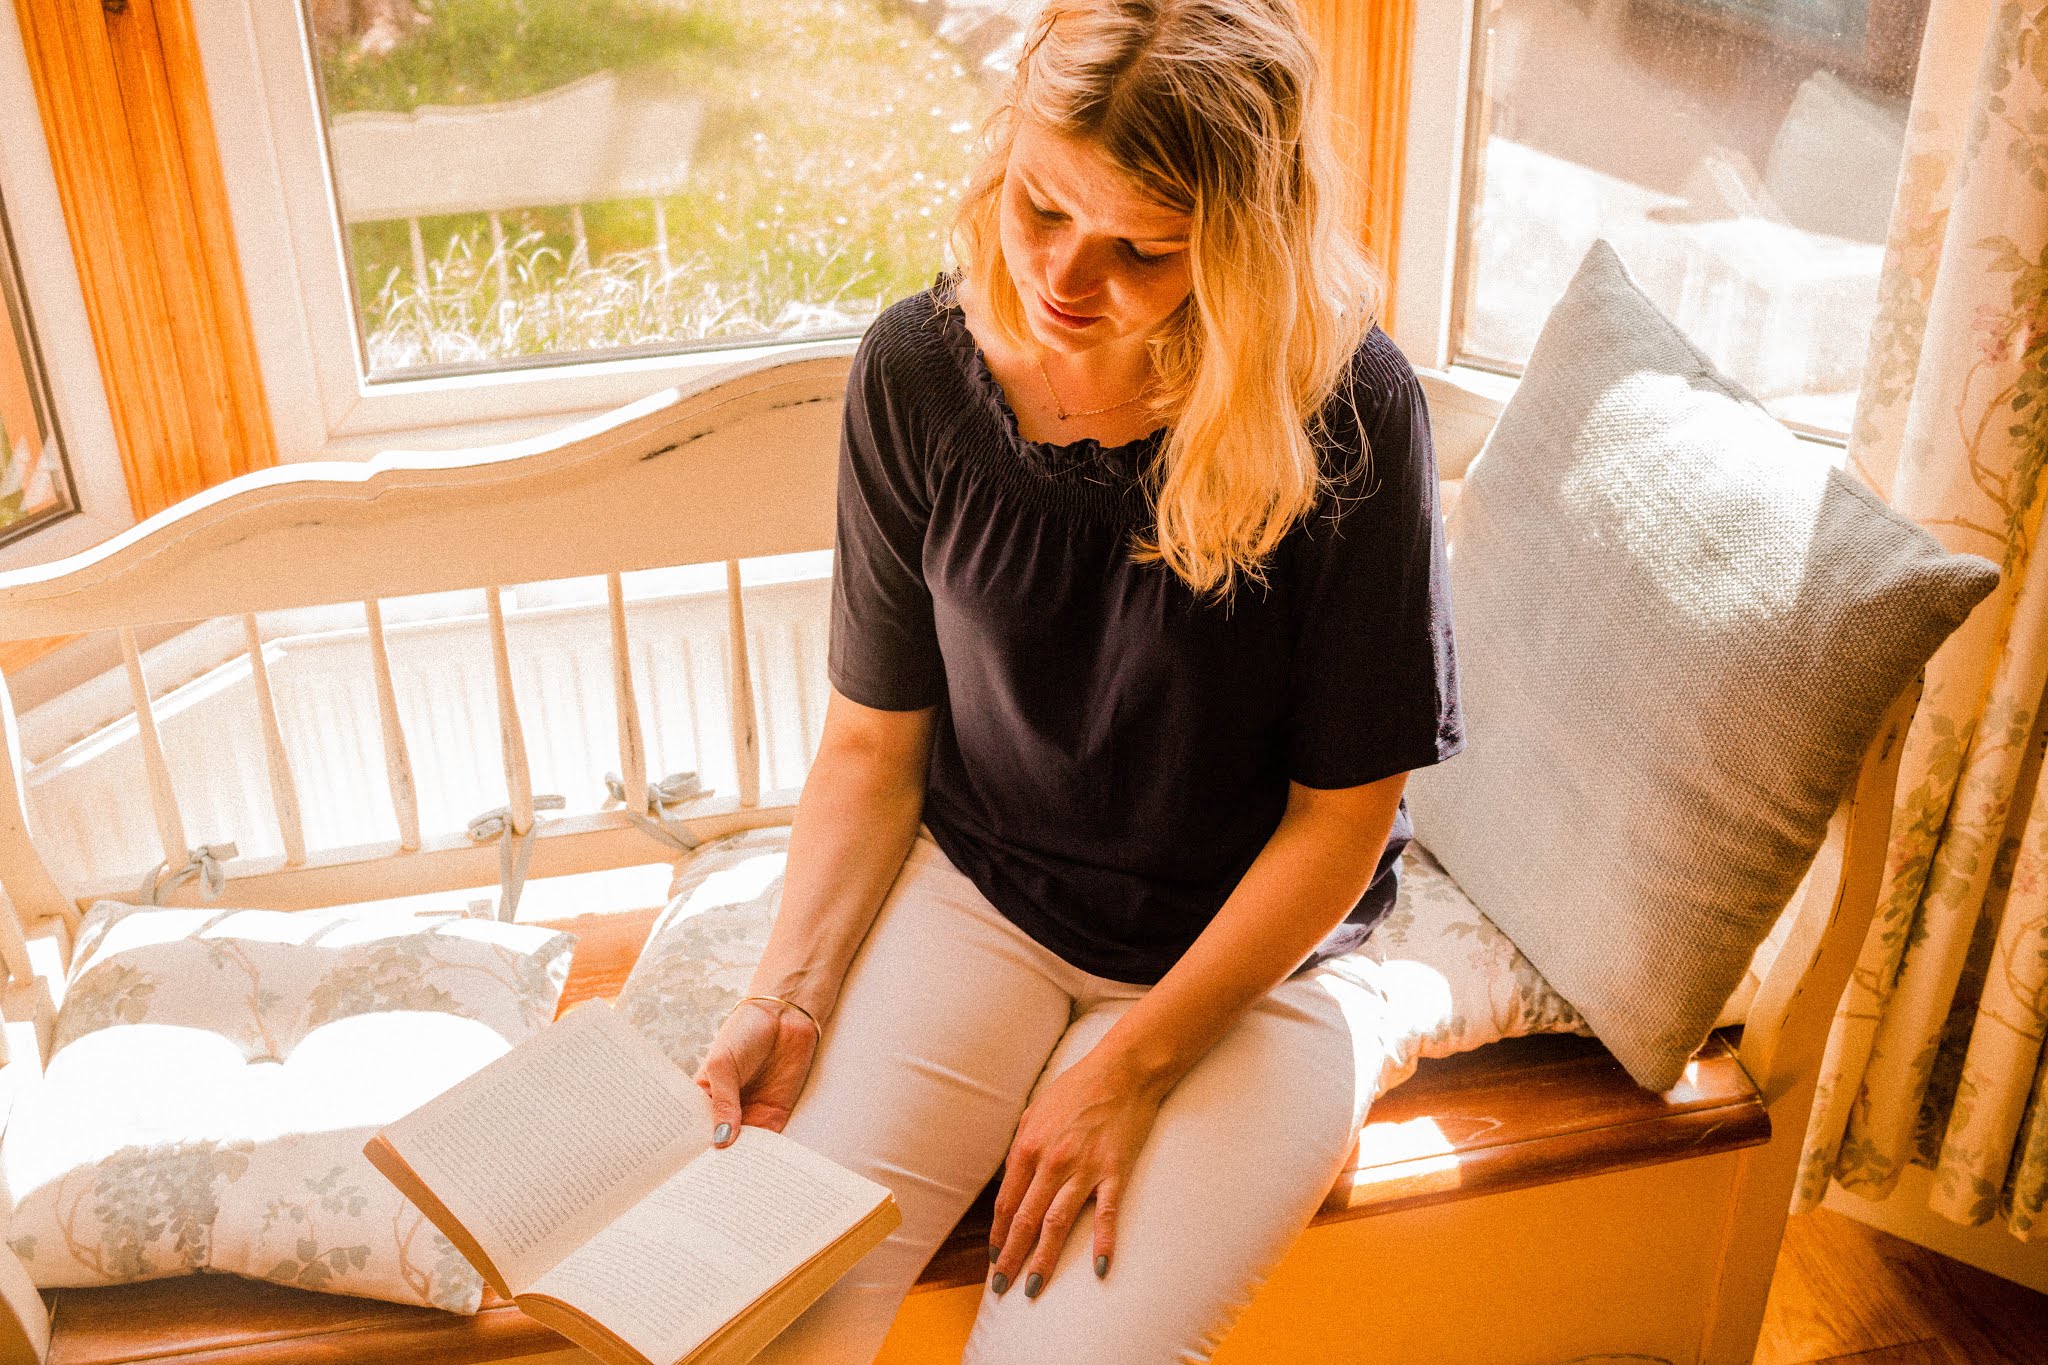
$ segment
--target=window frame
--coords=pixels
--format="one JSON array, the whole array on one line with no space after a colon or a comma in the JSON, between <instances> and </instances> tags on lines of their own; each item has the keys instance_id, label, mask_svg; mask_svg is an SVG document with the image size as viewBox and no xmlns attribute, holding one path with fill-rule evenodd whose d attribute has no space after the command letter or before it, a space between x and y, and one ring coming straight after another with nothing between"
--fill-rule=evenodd
<instances>
[{"instance_id":1,"label":"window frame","mask_svg":"<svg viewBox=\"0 0 2048 1365\"><path fill-rule=\"evenodd\" d=\"M425 446L462 445L542 434L577 418L637 400L665 387L694 383L743 358L813 346L829 338L735 343L675 354L536 364L483 374L371 380L365 372L306 24L298 0L217 0L191 6L200 53L268 396L280 461L360 457L388 448L394 439ZM286 147L321 147L321 156L283 157Z\"/></svg>"},{"instance_id":2,"label":"window frame","mask_svg":"<svg viewBox=\"0 0 2048 1365\"><path fill-rule=\"evenodd\" d=\"M1475 82L1480 51L1479 15L1486 0L1415 0L1413 92L1408 117L1404 195L1395 283L1394 340L1417 368L1434 371L1444 382L1445 391L1476 415L1497 415L1517 390L1521 375L1459 361L1455 348L1459 317L1460 238L1469 197L1476 192L1471 124L1481 92ZM1780 421L1798 437L1822 448L1838 466L1844 460L1850 433ZM1431 80L1433 73L1451 72L1450 80Z\"/></svg>"},{"instance_id":3,"label":"window frame","mask_svg":"<svg viewBox=\"0 0 2048 1365\"><path fill-rule=\"evenodd\" d=\"M1403 201L1395 276L1394 339L1415 366L1453 375L1461 383L1498 391L1501 379L1512 389L1513 380L1453 364L1453 310L1465 181L1467 119L1471 100L1477 10L1482 0L1415 0L1412 64L1414 74L1408 118Z\"/></svg>"},{"instance_id":4,"label":"window frame","mask_svg":"<svg viewBox=\"0 0 2048 1365\"><path fill-rule=\"evenodd\" d=\"M0 545L0 571L36 565L84 551L133 526L135 519L74 254L31 80L25 43L12 6L0 26L0 192L20 269L19 280L35 341L36 356L78 500L77 508Z\"/></svg>"}]
</instances>

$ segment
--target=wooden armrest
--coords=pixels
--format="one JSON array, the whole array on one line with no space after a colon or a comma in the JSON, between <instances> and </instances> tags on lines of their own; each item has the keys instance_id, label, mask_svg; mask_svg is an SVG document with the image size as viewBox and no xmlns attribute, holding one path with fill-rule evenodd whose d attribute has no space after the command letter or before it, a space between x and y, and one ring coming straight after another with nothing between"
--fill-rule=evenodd
<instances>
[{"instance_id":1,"label":"wooden armrest","mask_svg":"<svg viewBox=\"0 0 2048 1365\"><path fill-rule=\"evenodd\" d=\"M1677 1087L1661 1096L1640 1089L1598 1041L1575 1035L1549 1035L1499 1042L1460 1056L1422 1062L1414 1076L1376 1102L1354 1152L1313 1221L1321 1224L1763 1144L1771 1132L1764 1104L1735 1057L1732 1028L1710 1035ZM58 1292L53 1365L327 1365L374 1361L384 1365L466 1365L561 1350L567 1344L504 1302L491 1302L474 1318L308 1292L225 1276L205 1276L114 1288ZM555 925L581 936L562 1008L595 996L616 996L658 910L587 916ZM979 1283L986 1276L992 1183L926 1267L919 1290Z\"/></svg>"}]
</instances>

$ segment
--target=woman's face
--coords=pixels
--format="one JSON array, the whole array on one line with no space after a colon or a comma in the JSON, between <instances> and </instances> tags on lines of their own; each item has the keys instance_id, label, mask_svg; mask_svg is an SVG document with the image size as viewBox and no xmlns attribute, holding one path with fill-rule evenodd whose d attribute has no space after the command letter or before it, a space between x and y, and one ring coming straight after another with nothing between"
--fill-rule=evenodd
<instances>
[{"instance_id":1,"label":"woman's face","mask_svg":"<svg viewBox=\"0 0 2048 1365\"><path fill-rule=\"evenodd\" d=\"M1000 194L999 233L1004 258L1034 336L1046 348L1077 355L1121 339L1149 337L1176 311L1192 290L1188 253L1189 215L1149 199L1090 142L1050 132L1025 119L1015 135Z\"/></svg>"}]
</instances>

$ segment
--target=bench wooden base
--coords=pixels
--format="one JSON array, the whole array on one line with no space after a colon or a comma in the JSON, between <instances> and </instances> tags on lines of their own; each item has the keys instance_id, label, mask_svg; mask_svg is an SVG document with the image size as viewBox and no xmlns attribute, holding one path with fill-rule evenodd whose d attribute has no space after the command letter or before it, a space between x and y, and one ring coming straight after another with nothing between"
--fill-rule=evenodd
<instances>
[{"instance_id":1,"label":"bench wooden base","mask_svg":"<svg viewBox=\"0 0 2048 1365\"><path fill-rule=\"evenodd\" d=\"M1727 1036L1717 1032L1703 1047L1680 1085L1662 1096L1640 1090L1598 1042L1571 1034L1509 1040L1452 1058L1421 1062L1416 1074L1376 1103L1353 1156L1299 1244L1232 1339L1254 1340L1280 1329L1280 1340L1299 1338L1305 1326L1341 1322L1328 1311L1302 1319L1300 1303L1266 1314L1259 1304L1300 1294L1355 1311L1372 1289L1367 1265L1427 1229L1428 1246L1403 1253L1442 1259L1445 1297L1499 1281L1500 1248L1475 1261L1460 1256L1426 1209L1543 1187L1609 1211L1638 1205L1594 1176L1625 1180L1636 1168L1679 1161L1696 1174L1696 1162L1768 1141L1770 1121ZM516 1359L539 1365L569 1345L507 1303L492 1300L474 1318L299 1290L229 1276L207 1275L110 1288L56 1291L52 1365L471 1365ZM986 1274L991 1187L935 1255L902 1313L882 1359L889 1365L920 1365L956 1357ZM562 1007L619 992L657 911L649 910L559 922L580 940ZM1275 1348L1270 1341L1247 1361L1333 1360L1326 1348ZM1626 1228L1603 1231L1608 1246L1627 1244ZM1579 1264L1566 1279L1571 1286L1591 1283ZM1338 1282L1324 1284L1332 1266L1343 1266Z\"/></svg>"}]
</instances>

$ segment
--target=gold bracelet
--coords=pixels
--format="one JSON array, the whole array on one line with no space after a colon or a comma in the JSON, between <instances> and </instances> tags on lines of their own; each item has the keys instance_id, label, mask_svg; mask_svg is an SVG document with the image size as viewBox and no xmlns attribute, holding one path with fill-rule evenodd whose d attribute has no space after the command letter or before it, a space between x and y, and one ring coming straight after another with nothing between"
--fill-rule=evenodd
<instances>
[{"instance_id":1,"label":"gold bracelet","mask_svg":"<svg viewBox=\"0 0 2048 1365\"><path fill-rule=\"evenodd\" d=\"M817 1035L822 1037L822 1028L817 1019L809 1010L794 1001L773 995L747 995L740 998L733 1007L734 1012L742 1005L750 1001L759 1002L770 1002L786 1006L795 1010L811 1022Z\"/></svg>"}]
</instances>

